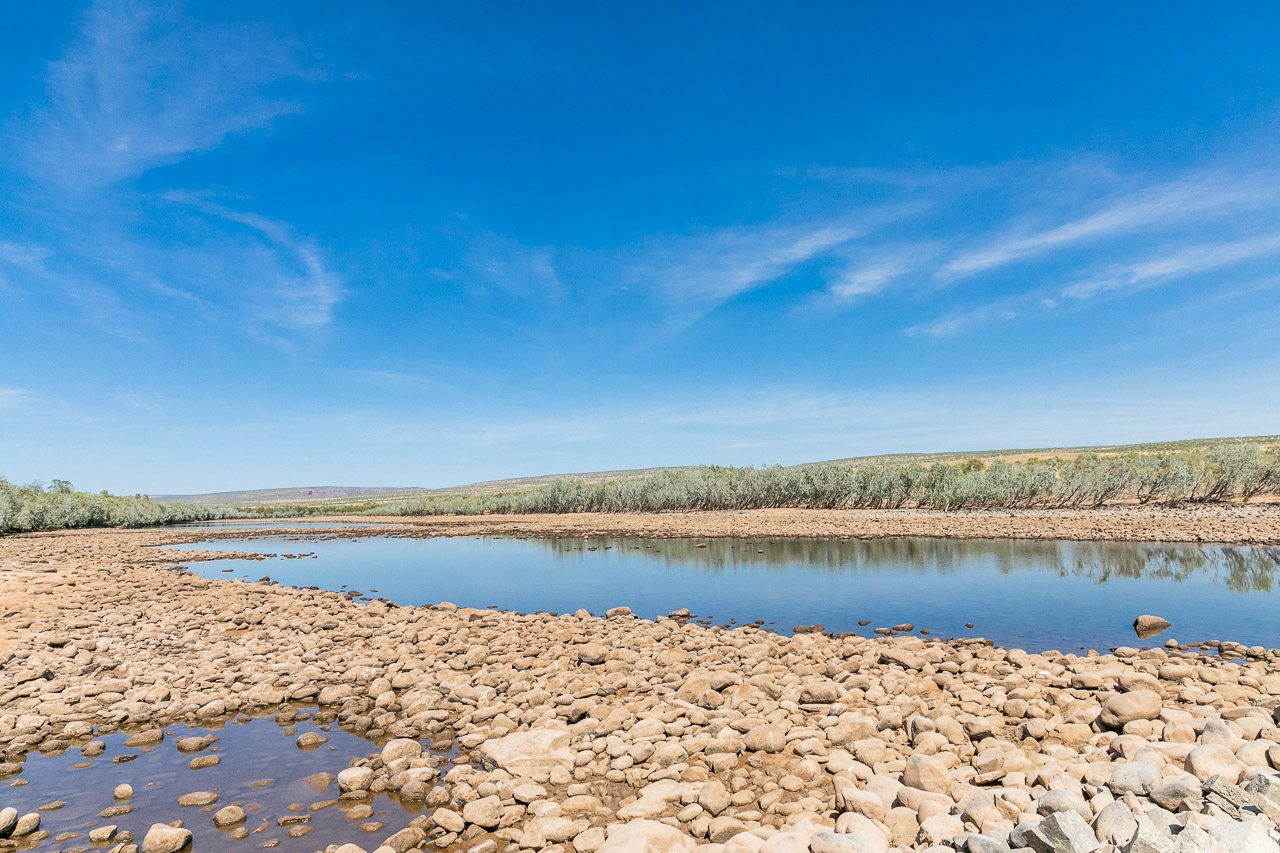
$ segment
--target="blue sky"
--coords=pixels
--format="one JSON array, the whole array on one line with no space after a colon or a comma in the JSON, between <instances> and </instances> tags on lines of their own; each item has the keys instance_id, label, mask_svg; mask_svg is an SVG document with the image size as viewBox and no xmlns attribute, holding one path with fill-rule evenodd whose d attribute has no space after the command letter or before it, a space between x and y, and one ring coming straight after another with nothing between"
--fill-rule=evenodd
<instances>
[{"instance_id":1,"label":"blue sky","mask_svg":"<svg viewBox=\"0 0 1280 853\"><path fill-rule=\"evenodd\" d=\"M1280 432L1280 65L1274 5L1237 6L1228 18L1198 4L1052 5L1000 4L398 4L276 3L104 3L15 5L0 46L0 472L16 482L64 477L85 488L160 493L298 485L445 485L498 477L688 463L787 463L881 452L1089 444Z\"/></svg>"}]
</instances>

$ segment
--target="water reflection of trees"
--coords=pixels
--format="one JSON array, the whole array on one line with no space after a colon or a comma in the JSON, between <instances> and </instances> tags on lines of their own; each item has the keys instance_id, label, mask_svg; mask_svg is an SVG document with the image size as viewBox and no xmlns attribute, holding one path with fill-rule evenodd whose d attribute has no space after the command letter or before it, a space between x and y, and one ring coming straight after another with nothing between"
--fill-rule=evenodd
<instances>
[{"instance_id":1,"label":"water reflection of trees","mask_svg":"<svg viewBox=\"0 0 1280 853\"><path fill-rule=\"evenodd\" d=\"M1003 574L1031 571L1091 579L1100 584L1117 579L1182 582L1198 575L1238 593L1271 593L1280 567L1280 548L1270 547L1144 543L1007 540L963 540L931 538L856 540L820 539L599 539L531 540L565 558L577 553L612 551L621 560L659 560L668 565L712 571L743 570L781 571L800 568L842 572L952 573L994 569Z\"/></svg>"}]
</instances>

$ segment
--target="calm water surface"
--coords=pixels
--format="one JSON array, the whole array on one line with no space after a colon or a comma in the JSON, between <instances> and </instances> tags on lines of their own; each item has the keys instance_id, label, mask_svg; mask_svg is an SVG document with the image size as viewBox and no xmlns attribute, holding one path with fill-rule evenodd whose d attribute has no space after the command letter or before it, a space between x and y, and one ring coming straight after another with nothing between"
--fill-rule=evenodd
<instances>
[{"instance_id":1,"label":"calm water surface","mask_svg":"<svg viewBox=\"0 0 1280 853\"><path fill-rule=\"evenodd\" d=\"M173 546L182 549L314 552L317 558L219 561L189 564L191 569L207 577L259 579L265 574L284 584L348 590L413 605L449 600L461 606L570 612L582 607L596 614L622 604L648 619L685 607L719 624L763 622L786 633L801 625L822 624L827 631L870 633L874 628L908 622L937 636L981 636L1011 648L1075 650L1217 639L1280 648L1280 548L1178 544L1008 540L895 539L869 540L715 540L438 538L416 539L382 537L319 540L274 537ZM1145 612L1165 617L1174 627L1142 644L1131 630L1132 619Z\"/></svg>"},{"instance_id":2,"label":"calm water surface","mask_svg":"<svg viewBox=\"0 0 1280 853\"><path fill-rule=\"evenodd\" d=\"M21 815L56 802L67 803L63 808L41 812L41 827L55 834L77 833L79 837L59 844L50 838L33 849L87 848L90 829L111 824L133 833L139 845L150 825L182 819L194 835L193 850L254 849L276 841L275 849L289 853L309 853L328 844L351 842L371 850L384 838L405 827L419 813L421 803L407 809L386 794L359 801L343 801L315 811L289 809L293 804L310 805L339 799L337 783L325 785L307 777L323 772L337 775L352 758L364 758L380 747L335 726L322 726L300 721L289 728L270 719L242 719L247 721L200 728L177 725L166 727L167 740L157 747L133 748L123 746L128 734L105 735L106 753L87 760L76 747L54 757L35 753L26 756L19 775L0 786L0 807L14 806ZM213 825L212 813L230 803L241 806L248 814L249 839L236 842ZM172 742L176 738L211 734L219 738L212 748L200 753L180 753ZM308 815L313 834L291 839L277 821L281 816ZM214 791L220 800L209 807L180 807L177 802L180 796L197 791ZM305 731L320 731L330 742L308 751L297 748L295 739ZM194 756L217 753L223 762L213 767L191 771L187 764ZM112 791L120 783L128 783L136 790L133 799L116 803ZM116 805L134 806L134 813L100 819L99 812ZM348 817L350 810L363 802L375 810L371 818ZM383 822L384 828L370 835L359 827L365 820ZM252 783L268 780L272 784L260 787ZM127 762L112 761L131 756Z\"/></svg>"}]
</instances>

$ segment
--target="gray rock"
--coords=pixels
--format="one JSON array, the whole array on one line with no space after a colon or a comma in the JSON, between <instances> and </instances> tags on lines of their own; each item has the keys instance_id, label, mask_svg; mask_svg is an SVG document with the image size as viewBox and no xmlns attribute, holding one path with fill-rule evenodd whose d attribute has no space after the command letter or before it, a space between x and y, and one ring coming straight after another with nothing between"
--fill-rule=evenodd
<instances>
[{"instance_id":1,"label":"gray rock","mask_svg":"<svg viewBox=\"0 0 1280 853\"><path fill-rule=\"evenodd\" d=\"M1278 853L1280 846L1271 836L1261 819L1241 821L1223 821L1209 830L1209 835L1229 851L1244 853Z\"/></svg>"},{"instance_id":2,"label":"gray rock","mask_svg":"<svg viewBox=\"0 0 1280 853\"><path fill-rule=\"evenodd\" d=\"M13 833L18 821L19 814L16 808L10 807L0 809L0 839L8 839Z\"/></svg>"},{"instance_id":3,"label":"gray rock","mask_svg":"<svg viewBox=\"0 0 1280 853\"><path fill-rule=\"evenodd\" d=\"M1091 810L1086 802L1078 795L1071 791L1065 790L1055 790L1044 793L1036 802L1036 813L1046 817L1053 814L1066 811L1071 811L1077 814L1086 821L1092 818Z\"/></svg>"},{"instance_id":4,"label":"gray rock","mask_svg":"<svg viewBox=\"0 0 1280 853\"><path fill-rule=\"evenodd\" d=\"M1093 831L1080 815L1071 810L1057 811L1048 816L1026 835L1028 846L1038 853L1090 853L1102 845L1095 835Z\"/></svg>"},{"instance_id":5,"label":"gray rock","mask_svg":"<svg viewBox=\"0 0 1280 853\"><path fill-rule=\"evenodd\" d=\"M1153 762L1141 761L1132 761L1115 767L1107 786L1115 795L1131 794L1146 796L1161 782L1162 776L1160 767Z\"/></svg>"},{"instance_id":6,"label":"gray rock","mask_svg":"<svg viewBox=\"0 0 1280 853\"><path fill-rule=\"evenodd\" d=\"M1137 830L1138 823L1132 811L1123 802L1114 801L1103 808L1098 814L1092 825L1096 836L1103 842L1119 846L1126 844L1132 839Z\"/></svg>"},{"instance_id":7,"label":"gray rock","mask_svg":"<svg viewBox=\"0 0 1280 853\"><path fill-rule=\"evenodd\" d=\"M1176 853L1176 843L1170 833L1158 826L1144 814L1135 815L1137 822L1137 830L1131 840L1121 848L1122 853Z\"/></svg>"},{"instance_id":8,"label":"gray rock","mask_svg":"<svg viewBox=\"0 0 1280 853\"><path fill-rule=\"evenodd\" d=\"M1195 824L1189 824L1177 837L1177 853L1230 853L1220 842L1199 826Z\"/></svg>"},{"instance_id":9,"label":"gray rock","mask_svg":"<svg viewBox=\"0 0 1280 853\"><path fill-rule=\"evenodd\" d=\"M1202 803L1200 782L1192 776L1186 775L1174 779L1152 788L1149 795L1151 800L1163 808L1173 812L1190 811L1198 811Z\"/></svg>"},{"instance_id":10,"label":"gray rock","mask_svg":"<svg viewBox=\"0 0 1280 853\"><path fill-rule=\"evenodd\" d=\"M880 839L878 843L861 833L842 834L831 832L819 832L814 834L810 842L810 853L881 853L885 848L884 840Z\"/></svg>"},{"instance_id":11,"label":"gray rock","mask_svg":"<svg viewBox=\"0 0 1280 853\"><path fill-rule=\"evenodd\" d=\"M980 834L972 833L965 840L965 849L970 853L1008 853L1010 848L1004 841Z\"/></svg>"}]
</instances>

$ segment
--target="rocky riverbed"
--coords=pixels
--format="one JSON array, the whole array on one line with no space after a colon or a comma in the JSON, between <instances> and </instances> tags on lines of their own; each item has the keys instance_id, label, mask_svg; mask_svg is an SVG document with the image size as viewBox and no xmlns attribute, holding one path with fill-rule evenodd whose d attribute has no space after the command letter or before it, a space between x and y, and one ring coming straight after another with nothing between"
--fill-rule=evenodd
<instances>
[{"instance_id":1,"label":"rocky riverbed","mask_svg":"<svg viewBox=\"0 0 1280 853\"><path fill-rule=\"evenodd\" d=\"M1118 649L1111 655L1030 654L974 640L945 642L915 637L860 638L704 627L680 617L646 621L621 608L605 614L532 614L356 601L339 593L201 578L166 563L176 556L148 548L181 534L86 532L0 539L0 780L0 848L99 849L170 853L189 847L194 822L222 823L226 850L262 843L236 837L244 809L192 786L190 806L173 805L171 821L131 827L128 812L105 815L69 840L45 836L37 806L23 796L25 762L72 750L91 757L102 738L121 729L163 745L166 725L267 715L298 716L298 704L371 743L368 756L331 769L335 797L354 801L385 794L422 811L404 827L381 838L352 826L349 837L303 835L314 850L554 851L558 853L859 853L907 850L1062 853L1180 851L1280 851L1280 652L1223 644L1212 657L1195 648Z\"/></svg>"}]
</instances>

